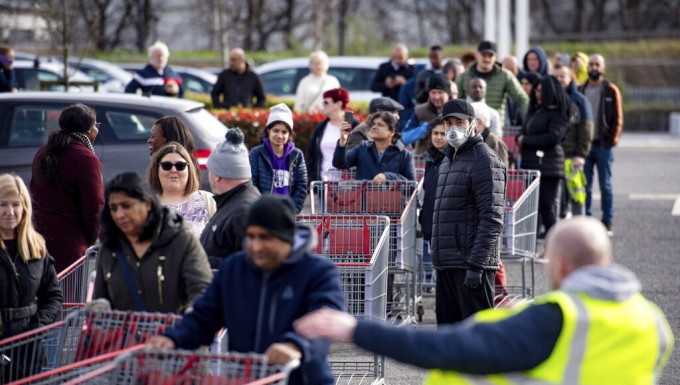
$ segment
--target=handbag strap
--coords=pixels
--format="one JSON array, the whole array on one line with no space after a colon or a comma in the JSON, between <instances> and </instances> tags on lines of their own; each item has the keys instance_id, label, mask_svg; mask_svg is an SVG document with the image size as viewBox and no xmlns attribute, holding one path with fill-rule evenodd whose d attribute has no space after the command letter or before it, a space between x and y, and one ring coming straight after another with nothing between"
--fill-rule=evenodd
<instances>
[{"instance_id":1,"label":"handbag strap","mask_svg":"<svg viewBox=\"0 0 680 385\"><path fill-rule=\"evenodd\" d=\"M139 294L135 283L132 277L130 269L125 256L120 250L118 253L118 259L120 263L122 272L127 285L140 311L146 311L146 307L143 300Z\"/></svg>"}]
</instances>

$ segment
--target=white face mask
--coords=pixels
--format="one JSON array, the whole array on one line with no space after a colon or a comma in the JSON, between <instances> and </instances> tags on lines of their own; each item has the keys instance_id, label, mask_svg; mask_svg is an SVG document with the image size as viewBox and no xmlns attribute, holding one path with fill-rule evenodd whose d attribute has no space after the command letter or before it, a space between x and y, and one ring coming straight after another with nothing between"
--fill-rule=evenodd
<instances>
[{"instance_id":1,"label":"white face mask","mask_svg":"<svg viewBox=\"0 0 680 385\"><path fill-rule=\"evenodd\" d=\"M457 149L461 146L466 142L468 138L468 134L467 130L461 127L457 126L452 126L446 133L446 138L448 143L453 147Z\"/></svg>"}]
</instances>

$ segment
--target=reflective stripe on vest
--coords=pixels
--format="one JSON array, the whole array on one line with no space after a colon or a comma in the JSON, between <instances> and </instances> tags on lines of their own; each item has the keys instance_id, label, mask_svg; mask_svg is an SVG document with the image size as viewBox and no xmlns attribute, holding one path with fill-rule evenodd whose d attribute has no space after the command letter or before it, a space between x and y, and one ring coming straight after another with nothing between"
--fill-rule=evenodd
<instances>
[{"instance_id":1,"label":"reflective stripe on vest","mask_svg":"<svg viewBox=\"0 0 680 385\"><path fill-rule=\"evenodd\" d=\"M489 375L467 375L452 371L432 370L425 383L430 385L451 384L513 385L574 384L653 384L668 360L674 342L671 329L661 311L638 294L623 302L618 302L595 299L582 294L573 294L557 291L538 298L536 304L553 303L560 305L563 315L563 327L552 353L545 361L533 369L523 372ZM484 313L495 311L490 310L477 313L474 318L475 322L497 322L513 315L516 311L490 315ZM626 345L629 349L616 349Z\"/></svg>"}]
</instances>

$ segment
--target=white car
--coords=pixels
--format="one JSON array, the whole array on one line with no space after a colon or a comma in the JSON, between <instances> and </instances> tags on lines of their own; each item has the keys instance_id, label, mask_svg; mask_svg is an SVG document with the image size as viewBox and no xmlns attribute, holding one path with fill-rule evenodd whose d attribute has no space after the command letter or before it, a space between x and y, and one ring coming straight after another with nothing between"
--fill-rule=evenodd
<instances>
[{"instance_id":1,"label":"white car","mask_svg":"<svg viewBox=\"0 0 680 385\"><path fill-rule=\"evenodd\" d=\"M78 69L99 82L100 86L105 88L109 92L123 93L128 83L132 80L133 76L128 72L116 65L101 60L73 57L68 60L70 66Z\"/></svg>"},{"instance_id":2,"label":"white car","mask_svg":"<svg viewBox=\"0 0 680 385\"><path fill-rule=\"evenodd\" d=\"M63 79L64 71L64 65L61 61L23 60L15 60L13 64L17 83L21 91L41 91L41 82L59 81ZM70 81L79 82L94 83L94 79L78 70L72 68L68 68ZM94 85L70 85L68 91L71 92L94 92ZM64 91L64 85L49 85L45 87L47 91ZM99 91L105 91L100 86Z\"/></svg>"},{"instance_id":3,"label":"white car","mask_svg":"<svg viewBox=\"0 0 680 385\"><path fill-rule=\"evenodd\" d=\"M185 91L209 95L212 91L212 89L217 80L217 76L214 73L197 68L184 66L179 66L170 64L169 67L180 75L184 84ZM145 67L148 64L130 63L121 63L119 66L133 75L137 71Z\"/></svg>"},{"instance_id":4,"label":"white car","mask_svg":"<svg viewBox=\"0 0 680 385\"><path fill-rule=\"evenodd\" d=\"M390 59L383 57L356 57L344 56L342 57L329 57L329 69L328 73L338 78L340 84L350 92L350 101L368 101L382 95L370 90L371 83L380 64ZM257 67L253 70L261 76L265 89L266 94L272 94L283 98L294 99L297 86L300 80L309 73L309 57L277 60Z\"/></svg>"}]
</instances>

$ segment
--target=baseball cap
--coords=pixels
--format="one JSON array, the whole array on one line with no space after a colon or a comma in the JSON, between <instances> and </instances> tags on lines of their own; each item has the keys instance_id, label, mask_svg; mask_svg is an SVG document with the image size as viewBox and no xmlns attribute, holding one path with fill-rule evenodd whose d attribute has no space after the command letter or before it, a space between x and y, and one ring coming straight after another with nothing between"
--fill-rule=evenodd
<instances>
[{"instance_id":1,"label":"baseball cap","mask_svg":"<svg viewBox=\"0 0 680 385\"><path fill-rule=\"evenodd\" d=\"M478 46L478 52L483 53L490 53L495 54L497 53L496 44L492 42L488 41L484 41L480 42Z\"/></svg>"},{"instance_id":2,"label":"baseball cap","mask_svg":"<svg viewBox=\"0 0 680 385\"><path fill-rule=\"evenodd\" d=\"M475 117L475 113L474 109L470 103L465 100L461 99L454 99L445 103L443 107L442 114L442 118L446 118L450 116L453 116L463 120L470 119Z\"/></svg>"},{"instance_id":3,"label":"baseball cap","mask_svg":"<svg viewBox=\"0 0 680 385\"><path fill-rule=\"evenodd\" d=\"M374 113L378 111L386 111L393 112L402 110L405 108L401 104L388 97L378 97L372 99L369 104L369 113Z\"/></svg>"}]
</instances>

